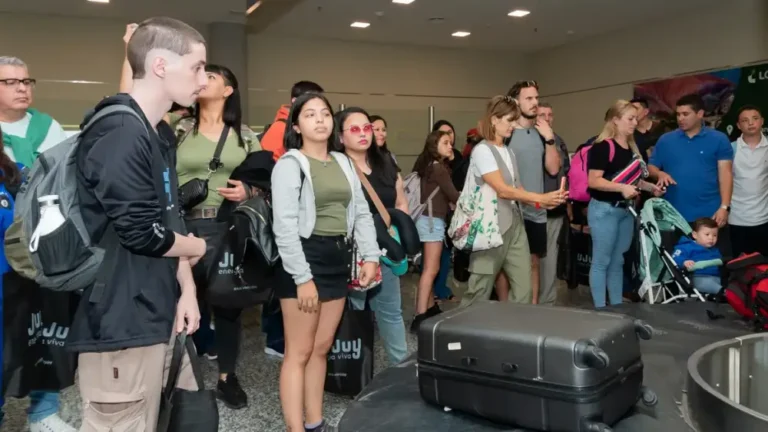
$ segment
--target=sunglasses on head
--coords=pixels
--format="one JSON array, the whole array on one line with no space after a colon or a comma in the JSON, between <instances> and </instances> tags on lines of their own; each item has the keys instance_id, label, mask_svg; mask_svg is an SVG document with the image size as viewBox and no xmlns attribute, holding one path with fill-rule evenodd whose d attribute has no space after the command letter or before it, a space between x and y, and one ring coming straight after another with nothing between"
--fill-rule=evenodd
<instances>
[{"instance_id":1,"label":"sunglasses on head","mask_svg":"<svg viewBox=\"0 0 768 432\"><path fill-rule=\"evenodd\" d=\"M368 133L372 132L373 130L373 125L369 123L362 126L363 127L356 125L352 126L349 128L344 130L344 131L348 131L354 134L360 134L361 132Z\"/></svg>"}]
</instances>

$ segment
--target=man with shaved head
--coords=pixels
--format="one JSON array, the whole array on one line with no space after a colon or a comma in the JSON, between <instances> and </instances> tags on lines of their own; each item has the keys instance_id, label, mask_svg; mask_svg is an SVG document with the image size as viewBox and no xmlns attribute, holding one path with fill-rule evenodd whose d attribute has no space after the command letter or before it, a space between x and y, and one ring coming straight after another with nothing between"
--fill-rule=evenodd
<instances>
[{"instance_id":1,"label":"man with shaved head","mask_svg":"<svg viewBox=\"0 0 768 432\"><path fill-rule=\"evenodd\" d=\"M170 18L151 18L138 25L127 46L127 57L133 72L133 84L129 92L106 98L84 119L84 126L100 113L105 115L83 132L77 152L78 191L83 219L91 239L106 251L95 285L86 288L70 331L68 347L79 353L79 387L83 402L83 422L81 430L91 432L109 430L151 431L157 428L161 393L175 336L184 331L192 335L199 326L200 316L191 268L205 253L205 240L187 235L178 207L174 131L162 120L173 104L191 106L208 81L205 73L206 47L203 37L189 25ZM198 389L189 364L189 357L185 356L176 386L190 390Z\"/></svg>"}]
</instances>

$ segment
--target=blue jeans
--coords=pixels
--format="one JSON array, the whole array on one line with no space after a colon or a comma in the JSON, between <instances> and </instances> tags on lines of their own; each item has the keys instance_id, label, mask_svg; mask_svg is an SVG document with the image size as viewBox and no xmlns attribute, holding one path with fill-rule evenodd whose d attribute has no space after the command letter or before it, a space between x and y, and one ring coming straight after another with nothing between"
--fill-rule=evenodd
<instances>
[{"instance_id":1,"label":"blue jeans","mask_svg":"<svg viewBox=\"0 0 768 432\"><path fill-rule=\"evenodd\" d=\"M693 275L692 282L695 289L702 293L709 294L716 294L720 291L722 287L721 282L721 277L712 275Z\"/></svg>"},{"instance_id":2,"label":"blue jeans","mask_svg":"<svg viewBox=\"0 0 768 432\"><path fill-rule=\"evenodd\" d=\"M399 364L407 355L407 347L405 326L403 318L400 279L386 265L382 265L382 284L378 287L367 292L351 291L348 297L354 308L358 310L364 309L367 297L371 308L375 315L378 327L390 364Z\"/></svg>"},{"instance_id":3,"label":"blue jeans","mask_svg":"<svg viewBox=\"0 0 768 432\"><path fill-rule=\"evenodd\" d=\"M453 295L451 290L447 285L448 280L451 268L451 248L445 246L442 253L439 271L434 284L434 293L440 300L447 300Z\"/></svg>"},{"instance_id":4,"label":"blue jeans","mask_svg":"<svg viewBox=\"0 0 768 432\"><path fill-rule=\"evenodd\" d=\"M621 304L624 281L623 273L624 253L628 251L633 237L634 219L627 209L616 207L610 203L592 199L588 207L588 219L592 240L592 259L590 273L590 284L594 304L596 308L606 307L606 290L607 290L611 305Z\"/></svg>"},{"instance_id":5,"label":"blue jeans","mask_svg":"<svg viewBox=\"0 0 768 432\"><path fill-rule=\"evenodd\" d=\"M262 330L266 336L266 346L280 353L284 353L285 342L282 312L279 307L279 299L273 298L271 302L266 304L262 307Z\"/></svg>"},{"instance_id":6,"label":"blue jeans","mask_svg":"<svg viewBox=\"0 0 768 432\"><path fill-rule=\"evenodd\" d=\"M50 416L55 414L59 411L60 397L58 392L53 392L35 391L30 393L30 406L27 411L29 423L41 421Z\"/></svg>"}]
</instances>

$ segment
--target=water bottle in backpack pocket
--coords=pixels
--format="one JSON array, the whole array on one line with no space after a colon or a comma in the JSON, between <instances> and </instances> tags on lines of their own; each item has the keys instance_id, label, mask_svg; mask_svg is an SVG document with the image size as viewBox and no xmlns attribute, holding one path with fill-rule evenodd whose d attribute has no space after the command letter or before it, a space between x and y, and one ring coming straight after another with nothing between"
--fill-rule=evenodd
<instances>
[{"instance_id":1,"label":"water bottle in backpack pocket","mask_svg":"<svg viewBox=\"0 0 768 432\"><path fill-rule=\"evenodd\" d=\"M93 116L80 134L74 135L39 155L16 197L13 222L7 230L4 243L8 263L19 274L38 283L42 287L56 291L75 291L83 289L94 283L104 255L104 249L92 244L83 220L78 193L77 166L77 151L82 138L87 130L101 119L113 114L123 113L133 115L144 124L144 120L133 110L127 106L115 105L103 109Z\"/></svg>"}]
</instances>

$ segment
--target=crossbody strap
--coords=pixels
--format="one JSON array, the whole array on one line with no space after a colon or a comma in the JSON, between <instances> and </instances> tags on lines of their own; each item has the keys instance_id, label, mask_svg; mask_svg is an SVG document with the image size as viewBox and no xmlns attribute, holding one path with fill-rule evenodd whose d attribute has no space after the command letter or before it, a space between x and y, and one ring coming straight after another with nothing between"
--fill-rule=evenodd
<instances>
[{"instance_id":1,"label":"crossbody strap","mask_svg":"<svg viewBox=\"0 0 768 432\"><path fill-rule=\"evenodd\" d=\"M357 165L353 163L354 167L361 182L363 186L366 190L374 205L381 216L387 228L391 227L391 218L388 211L373 187L367 178L367 177Z\"/></svg>"},{"instance_id":2,"label":"crossbody strap","mask_svg":"<svg viewBox=\"0 0 768 432\"><path fill-rule=\"evenodd\" d=\"M217 146L215 150L212 158L209 162L208 169L209 172L208 177L210 178L222 165L220 157L227 139L229 135L230 130L230 126L225 126L218 141Z\"/></svg>"}]
</instances>

